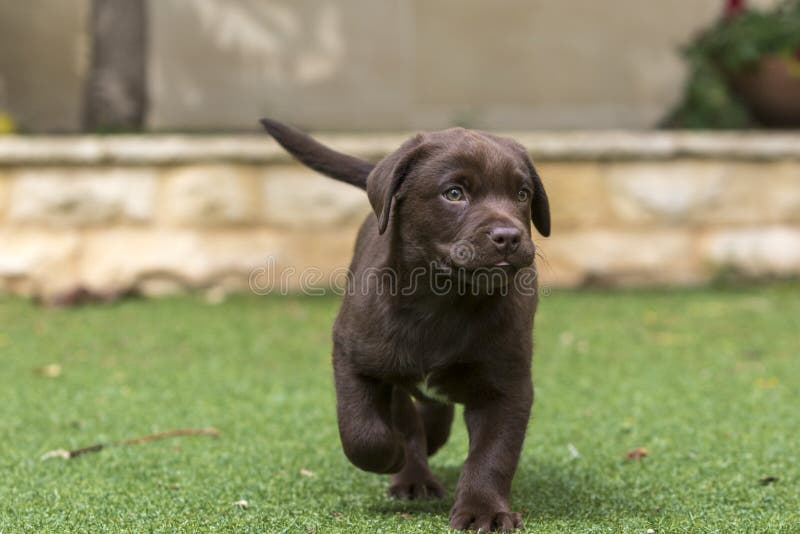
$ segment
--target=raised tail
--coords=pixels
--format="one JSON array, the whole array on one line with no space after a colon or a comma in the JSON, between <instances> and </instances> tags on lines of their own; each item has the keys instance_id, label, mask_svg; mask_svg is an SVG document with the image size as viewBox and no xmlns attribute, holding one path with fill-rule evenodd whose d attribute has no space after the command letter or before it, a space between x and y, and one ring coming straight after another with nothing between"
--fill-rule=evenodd
<instances>
[{"instance_id":1,"label":"raised tail","mask_svg":"<svg viewBox=\"0 0 800 534\"><path fill-rule=\"evenodd\" d=\"M291 127L276 121L264 118L260 122L268 133L285 149L298 160L312 169L331 178L365 189L367 177L375 165L367 161L335 151L323 145L309 136Z\"/></svg>"}]
</instances>

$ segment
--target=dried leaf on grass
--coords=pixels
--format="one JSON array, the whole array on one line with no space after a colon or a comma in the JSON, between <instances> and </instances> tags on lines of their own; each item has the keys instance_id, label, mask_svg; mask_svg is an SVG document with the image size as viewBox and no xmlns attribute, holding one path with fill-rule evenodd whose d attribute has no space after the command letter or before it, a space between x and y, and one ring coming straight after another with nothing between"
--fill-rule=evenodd
<instances>
[{"instance_id":1,"label":"dried leaf on grass","mask_svg":"<svg viewBox=\"0 0 800 534\"><path fill-rule=\"evenodd\" d=\"M309 477L314 477L315 475L315 473L305 468L301 468L300 471L299 471L302 476Z\"/></svg>"},{"instance_id":2,"label":"dried leaf on grass","mask_svg":"<svg viewBox=\"0 0 800 534\"><path fill-rule=\"evenodd\" d=\"M177 429L106 443L97 444L72 450L58 449L47 452L40 459L45 460L52 458L57 458L70 459L87 453L98 452L109 447L130 445L143 443L181 436L202 435L217 437L221 433L215 428L191 428L187 429Z\"/></svg>"},{"instance_id":3,"label":"dried leaf on grass","mask_svg":"<svg viewBox=\"0 0 800 534\"><path fill-rule=\"evenodd\" d=\"M35 370L36 374L43 377L50 378L55 378L61 375L63 369L62 365L58 364L50 364L39 367Z\"/></svg>"},{"instance_id":4,"label":"dried leaf on grass","mask_svg":"<svg viewBox=\"0 0 800 534\"><path fill-rule=\"evenodd\" d=\"M636 460L640 460L648 455L648 449L641 447L639 447L634 449L627 452L626 457L627 459Z\"/></svg>"}]
</instances>

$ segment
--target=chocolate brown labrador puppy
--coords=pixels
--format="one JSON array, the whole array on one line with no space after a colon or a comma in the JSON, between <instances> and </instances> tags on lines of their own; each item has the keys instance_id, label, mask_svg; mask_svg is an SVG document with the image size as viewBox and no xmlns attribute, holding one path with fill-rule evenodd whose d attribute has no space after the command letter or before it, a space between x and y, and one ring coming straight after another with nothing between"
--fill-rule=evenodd
<instances>
[{"instance_id":1,"label":"chocolate brown labrador puppy","mask_svg":"<svg viewBox=\"0 0 800 534\"><path fill-rule=\"evenodd\" d=\"M530 220L544 237L550 234L549 204L542 182L524 148L513 140L459 128L416 135L376 164L333 151L299 131L272 120L264 119L261 124L295 158L322 174L366 190L374 215L369 215L360 228L349 273L348 288L333 329L333 359L339 432L344 452L353 465L370 472L392 474L389 495L401 499L442 498L446 492L428 467L428 458L447 442L454 413L453 403L462 403L469 436L469 453L459 477L449 523L455 529L508 530L521 527L521 516L510 509L509 496L533 402L531 371L533 320L537 305L537 288Z\"/></svg>"}]
</instances>

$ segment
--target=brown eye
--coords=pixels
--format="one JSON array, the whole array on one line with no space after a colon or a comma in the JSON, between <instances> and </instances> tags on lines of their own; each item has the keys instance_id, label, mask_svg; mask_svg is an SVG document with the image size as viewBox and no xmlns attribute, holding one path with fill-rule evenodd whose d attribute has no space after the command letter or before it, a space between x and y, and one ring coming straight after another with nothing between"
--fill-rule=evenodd
<instances>
[{"instance_id":1,"label":"brown eye","mask_svg":"<svg viewBox=\"0 0 800 534\"><path fill-rule=\"evenodd\" d=\"M463 191L460 187L453 186L446 190L443 195L448 201L455 202L461 201L465 200L465 195Z\"/></svg>"},{"instance_id":2,"label":"brown eye","mask_svg":"<svg viewBox=\"0 0 800 534\"><path fill-rule=\"evenodd\" d=\"M524 189L521 189L517 194L518 200L521 202L526 202L530 199L530 194L528 190Z\"/></svg>"}]
</instances>

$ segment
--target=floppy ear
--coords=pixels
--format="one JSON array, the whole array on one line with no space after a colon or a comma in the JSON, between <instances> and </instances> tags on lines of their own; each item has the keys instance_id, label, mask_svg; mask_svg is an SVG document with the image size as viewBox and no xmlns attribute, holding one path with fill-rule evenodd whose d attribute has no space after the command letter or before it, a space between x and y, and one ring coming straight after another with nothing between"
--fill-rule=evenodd
<instances>
[{"instance_id":1,"label":"floppy ear","mask_svg":"<svg viewBox=\"0 0 800 534\"><path fill-rule=\"evenodd\" d=\"M549 202L547 195L542 182L532 165L531 168L533 170L532 177L534 181L534 192L531 210L531 216L535 227L540 234L545 237L549 237L551 230L551 226Z\"/></svg>"},{"instance_id":2,"label":"floppy ear","mask_svg":"<svg viewBox=\"0 0 800 534\"><path fill-rule=\"evenodd\" d=\"M551 227L549 201L542 182L525 148L520 145L518 148L521 152L529 173L534 184L534 189L531 210L531 216L534 226L542 236L547 237L550 235Z\"/></svg>"},{"instance_id":3,"label":"floppy ear","mask_svg":"<svg viewBox=\"0 0 800 534\"><path fill-rule=\"evenodd\" d=\"M418 134L405 142L398 150L381 160L367 177L366 184L366 189L369 201L378 220L378 229L380 234L384 233L388 225L391 206L402 183L414 162L423 153L423 134Z\"/></svg>"}]
</instances>

